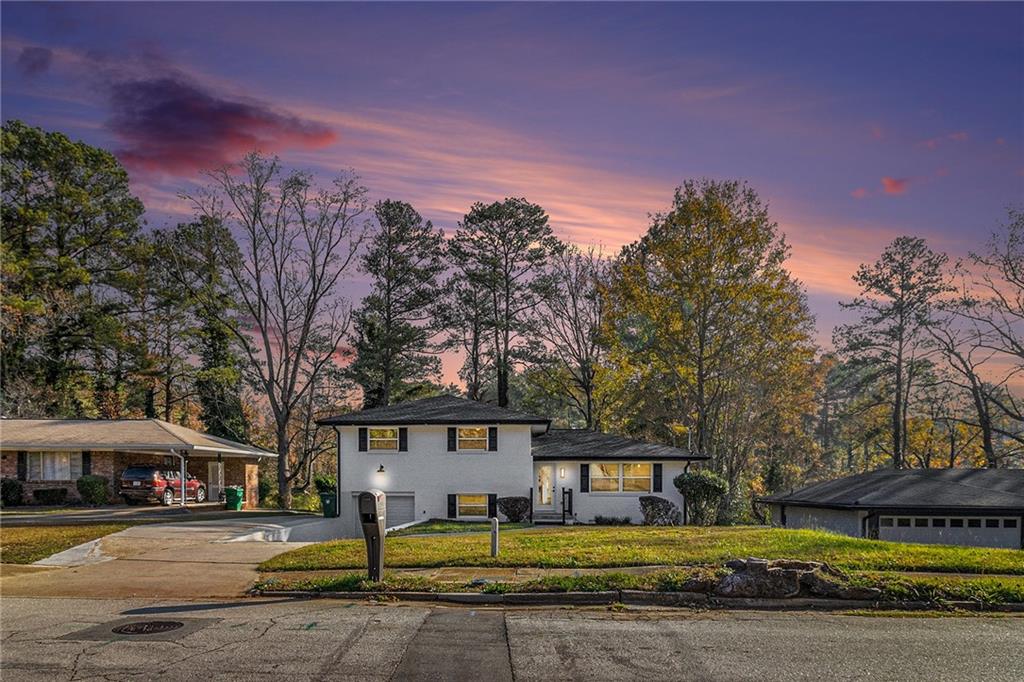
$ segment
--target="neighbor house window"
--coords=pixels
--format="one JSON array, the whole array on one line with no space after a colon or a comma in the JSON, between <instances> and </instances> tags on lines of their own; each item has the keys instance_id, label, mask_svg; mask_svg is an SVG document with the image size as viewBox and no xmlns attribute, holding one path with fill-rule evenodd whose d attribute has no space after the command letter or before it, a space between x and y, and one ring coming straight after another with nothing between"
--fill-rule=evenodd
<instances>
[{"instance_id":1,"label":"neighbor house window","mask_svg":"<svg viewBox=\"0 0 1024 682\"><path fill-rule=\"evenodd\" d=\"M973 528L981 528L981 519L968 519L968 527Z\"/></svg>"},{"instance_id":2,"label":"neighbor house window","mask_svg":"<svg viewBox=\"0 0 1024 682\"><path fill-rule=\"evenodd\" d=\"M82 476L82 454L78 452L33 452L28 454L28 480L35 481L69 481L76 480Z\"/></svg>"},{"instance_id":3,"label":"neighbor house window","mask_svg":"<svg viewBox=\"0 0 1024 682\"><path fill-rule=\"evenodd\" d=\"M954 518L950 520L950 524L949 524L951 528L962 528L964 525L964 519L960 518Z\"/></svg>"},{"instance_id":4,"label":"neighbor house window","mask_svg":"<svg viewBox=\"0 0 1024 682\"><path fill-rule=\"evenodd\" d=\"M457 450L488 450L488 428L486 427L459 427L457 430Z\"/></svg>"},{"instance_id":5,"label":"neighbor house window","mask_svg":"<svg viewBox=\"0 0 1024 682\"><path fill-rule=\"evenodd\" d=\"M893 527L893 517L882 517L880 520L880 525L883 527Z\"/></svg>"},{"instance_id":6,"label":"neighbor house window","mask_svg":"<svg viewBox=\"0 0 1024 682\"><path fill-rule=\"evenodd\" d=\"M914 527L928 527L928 518L916 518L914 521Z\"/></svg>"},{"instance_id":7,"label":"neighbor house window","mask_svg":"<svg viewBox=\"0 0 1024 682\"><path fill-rule=\"evenodd\" d=\"M606 463L602 462L590 464L590 492L650 492L652 487L652 463Z\"/></svg>"},{"instance_id":8,"label":"neighbor house window","mask_svg":"<svg viewBox=\"0 0 1024 682\"><path fill-rule=\"evenodd\" d=\"M1017 528L1017 519L1003 519L1003 528Z\"/></svg>"},{"instance_id":9,"label":"neighbor house window","mask_svg":"<svg viewBox=\"0 0 1024 682\"><path fill-rule=\"evenodd\" d=\"M908 518L897 518L897 527L910 527L912 521Z\"/></svg>"},{"instance_id":10,"label":"neighbor house window","mask_svg":"<svg viewBox=\"0 0 1024 682\"><path fill-rule=\"evenodd\" d=\"M998 528L1000 524L998 519L985 519L985 528Z\"/></svg>"},{"instance_id":11,"label":"neighbor house window","mask_svg":"<svg viewBox=\"0 0 1024 682\"><path fill-rule=\"evenodd\" d=\"M932 526L942 528L946 527L946 518L936 518L932 520Z\"/></svg>"},{"instance_id":12,"label":"neighbor house window","mask_svg":"<svg viewBox=\"0 0 1024 682\"><path fill-rule=\"evenodd\" d=\"M488 496L485 494L459 494L457 497L457 511L459 517L487 517L488 511Z\"/></svg>"},{"instance_id":13,"label":"neighbor house window","mask_svg":"<svg viewBox=\"0 0 1024 682\"><path fill-rule=\"evenodd\" d=\"M368 438L369 450L386 450L397 451L399 448L399 428L370 428L368 431Z\"/></svg>"}]
</instances>

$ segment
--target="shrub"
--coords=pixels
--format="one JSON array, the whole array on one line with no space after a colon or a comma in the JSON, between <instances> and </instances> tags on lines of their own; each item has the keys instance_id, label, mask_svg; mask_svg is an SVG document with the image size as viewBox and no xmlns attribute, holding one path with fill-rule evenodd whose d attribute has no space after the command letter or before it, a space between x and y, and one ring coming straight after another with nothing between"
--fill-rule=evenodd
<instances>
[{"instance_id":1,"label":"shrub","mask_svg":"<svg viewBox=\"0 0 1024 682\"><path fill-rule=\"evenodd\" d=\"M674 503L667 499L655 496L640 496L639 501L644 525L665 526L672 526L679 525L681 516L680 511Z\"/></svg>"},{"instance_id":2,"label":"shrub","mask_svg":"<svg viewBox=\"0 0 1024 682\"><path fill-rule=\"evenodd\" d=\"M33 498L36 503L47 505L61 505L65 503L67 499L67 488L48 488L46 489L38 489L33 491Z\"/></svg>"},{"instance_id":3,"label":"shrub","mask_svg":"<svg viewBox=\"0 0 1024 682\"><path fill-rule=\"evenodd\" d=\"M258 481L258 494L260 506L268 506L268 501L274 490L273 483L268 478L261 476Z\"/></svg>"},{"instance_id":4,"label":"shrub","mask_svg":"<svg viewBox=\"0 0 1024 682\"><path fill-rule=\"evenodd\" d=\"M334 476L321 474L314 477L314 485L318 493L331 493L336 492L337 486L336 480Z\"/></svg>"},{"instance_id":5,"label":"shrub","mask_svg":"<svg viewBox=\"0 0 1024 682\"><path fill-rule=\"evenodd\" d=\"M528 497L520 496L514 496L510 497L502 497L497 500L497 506L501 513L506 517L508 521L516 523L525 521L528 516L530 508L530 501Z\"/></svg>"},{"instance_id":6,"label":"shrub","mask_svg":"<svg viewBox=\"0 0 1024 682\"><path fill-rule=\"evenodd\" d=\"M104 477L96 475L84 475L78 479L76 486L83 503L90 505L102 505L107 504L109 500L108 491L108 480Z\"/></svg>"},{"instance_id":7,"label":"shrub","mask_svg":"<svg viewBox=\"0 0 1024 682\"><path fill-rule=\"evenodd\" d=\"M630 525L631 521L631 517L626 516L622 517L610 516L596 515L593 521L595 525L616 526L623 525Z\"/></svg>"},{"instance_id":8,"label":"shrub","mask_svg":"<svg viewBox=\"0 0 1024 682\"><path fill-rule=\"evenodd\" d=\"M0 482L0 501L4 507L11 506L16 506L22 504L23 498L23 486L19 480L12 478L3 478Z\"/></svg>"},{"instance_id":9,"label":"shrub","mask_svg":"<svg viewBox=\"0 0 1024 682\"><path fill-rule=\"evenodd\" d=\"M720 476L710 471L703 470L694 472L685 472L674 478L673 482L678 491L683 495L690 514L689 521L695 525L710 525L715 521L719 506L728 489L726 481Z\"/></svg>"}]
</instances>

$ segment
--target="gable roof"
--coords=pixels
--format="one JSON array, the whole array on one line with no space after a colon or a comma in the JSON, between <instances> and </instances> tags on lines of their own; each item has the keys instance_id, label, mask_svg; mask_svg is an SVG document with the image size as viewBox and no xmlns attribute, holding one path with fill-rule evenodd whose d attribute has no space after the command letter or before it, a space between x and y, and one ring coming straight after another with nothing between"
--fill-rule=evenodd
<instances>
[{"instance_id":1,"label":"gable roof","mask_svg":"<svg viewBox=\"0 0 1024 682\"><path fill-rule=\"evenodd\" d=\"M549 429L547 433L534 436L532 442L533 460L706 460L709 456L692 453L686 450L666 445L629 439L620 436L583 429Z\"/></svg>"},{"instance_id":2,"label":"gable roof","mask_svg":"<svg viewBox=\"0 0 1024 682\"><path fill-rule=\"evenodd\" d=\"M931 469L899 470L885 469L814 484L787 494L761 498L763 502L834 508L896 508L919 509L958 508L983 510L988 509L1024 509L1024 469Z\"/></svg>"},{"instance_id":3,"label":"gable roof","mask_svg":"<svg viewBox=\"0 0 1024 682\"><path fill-rule=\"evenodd\" d=\"M0 424L0 448L7 450L83 450L153 452L165 453L170 450L214 453L230 456L276 457L276 453L207 434L157 419L118 419L112 420L94 419L72 420L48 419L1 419Z\"/></svg>"},{"instance_id":4,"label":"gable roof","mask_svg":"<svg viewBox=\"0 0 1024 682\"><path fill-rule=\"evenodd\" d=\"M433 397L319 419L317 423L321 425L337 426L348 425L373 426L431 424L451 425L462 424L516 424L539 425L547 428L552 420L534 415L519 412L489 404L449 395Z\"/></svg>"}]
</instances>

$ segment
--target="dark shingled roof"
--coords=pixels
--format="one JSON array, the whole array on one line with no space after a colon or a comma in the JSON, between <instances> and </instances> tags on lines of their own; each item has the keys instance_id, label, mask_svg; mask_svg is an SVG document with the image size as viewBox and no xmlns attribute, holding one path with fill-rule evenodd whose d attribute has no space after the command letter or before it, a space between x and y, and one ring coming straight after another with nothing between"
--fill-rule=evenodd
<instances>
[{"instance_id":1,"label":"dark shingled roof","mask_svg":"<svg viewBox=\"0 0 1024 682\"><path fill-rule=\"evenodd\" d=\"M1024 469L933 469L899 470L885 469L814 484L787 494L761 498L762 502L831 508L904 509L932 509L953 508L987 510L1024 510Z\"/></svg>"},{"instance_id":2,"label":"dark shingled roof","mask_svg":"<svg viewBox=\"0 0 1024 682\"><path fill-rule=\"evenodd\" d=\"M709 458L705 455L691 453L686 450L665 445L633 440L614 435L581 429L550 429L546 434L534 435L532 442L532 452L534 460L702 460Z\"/></svg>"},{"instance_id":3,"label":"dark shingled roof","mask_svg":"<svg viewBox=\"0 0 1024 682\"><path fill-rule=\"evenodd\" d=\"M523 424L549 426L550 419L518 412L493 405L448 395L444 395L329 417L318 420L317 424L330 426L351 425L370 426L432 424Z\"/></svg>"}]
</instances>

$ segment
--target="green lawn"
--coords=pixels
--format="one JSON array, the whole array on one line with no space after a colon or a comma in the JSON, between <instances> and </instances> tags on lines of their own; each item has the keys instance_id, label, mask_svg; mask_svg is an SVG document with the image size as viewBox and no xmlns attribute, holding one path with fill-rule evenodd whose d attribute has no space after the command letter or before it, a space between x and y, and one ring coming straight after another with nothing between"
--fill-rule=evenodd
<instances>
[{"instance_id":1,"label":"green lawn","mask_svg":"<svg viewBox=\"0 0 1024 682\"><path fill-rule=\"evenodd\" d=\"M98 524L15 526L0 527L0 563L28 564L47 557L53 554L112 533L120 531L137 524L127 523L104 523Z\"/></svg>"},{"instance_id":2,"label":"green lawn","mask_svg":"<svg viewBox=\"0 0 1024 682\"><path fill-rule=\"evenodd\" d=\"M513 530L502 533L499 557L490 558L488 534L457 534L427 537L390 537L386 543L386 566L393 567L484 566L529 567L611 567L653 565L675 566L719 564L736 557L790 558L824 561L844 570L927 571L1024 575L1024 551L1013 550L908 544L866 540L817 531L776 529L761 527L607 527L579 526ZM277 571L364 568L366 551L362 540L341 540L312 545L285 553L263 563L262 570Z\"/></svg>"},{"instance_id":3,"label":"green lawn","mask_svg":"<svg viewBox=\"0 0 1024 682\"><path fill-rule=\"evenodd\" d=\"M432 519L420 524L387 533L389 537L396 537L412 535L461 533L482 532L490 532L491 528L490 522L474 522L439 519ZM530 527L529 523L507 523L502 523L500 527L502 531Z\"/></svg>"}]
</instances>

